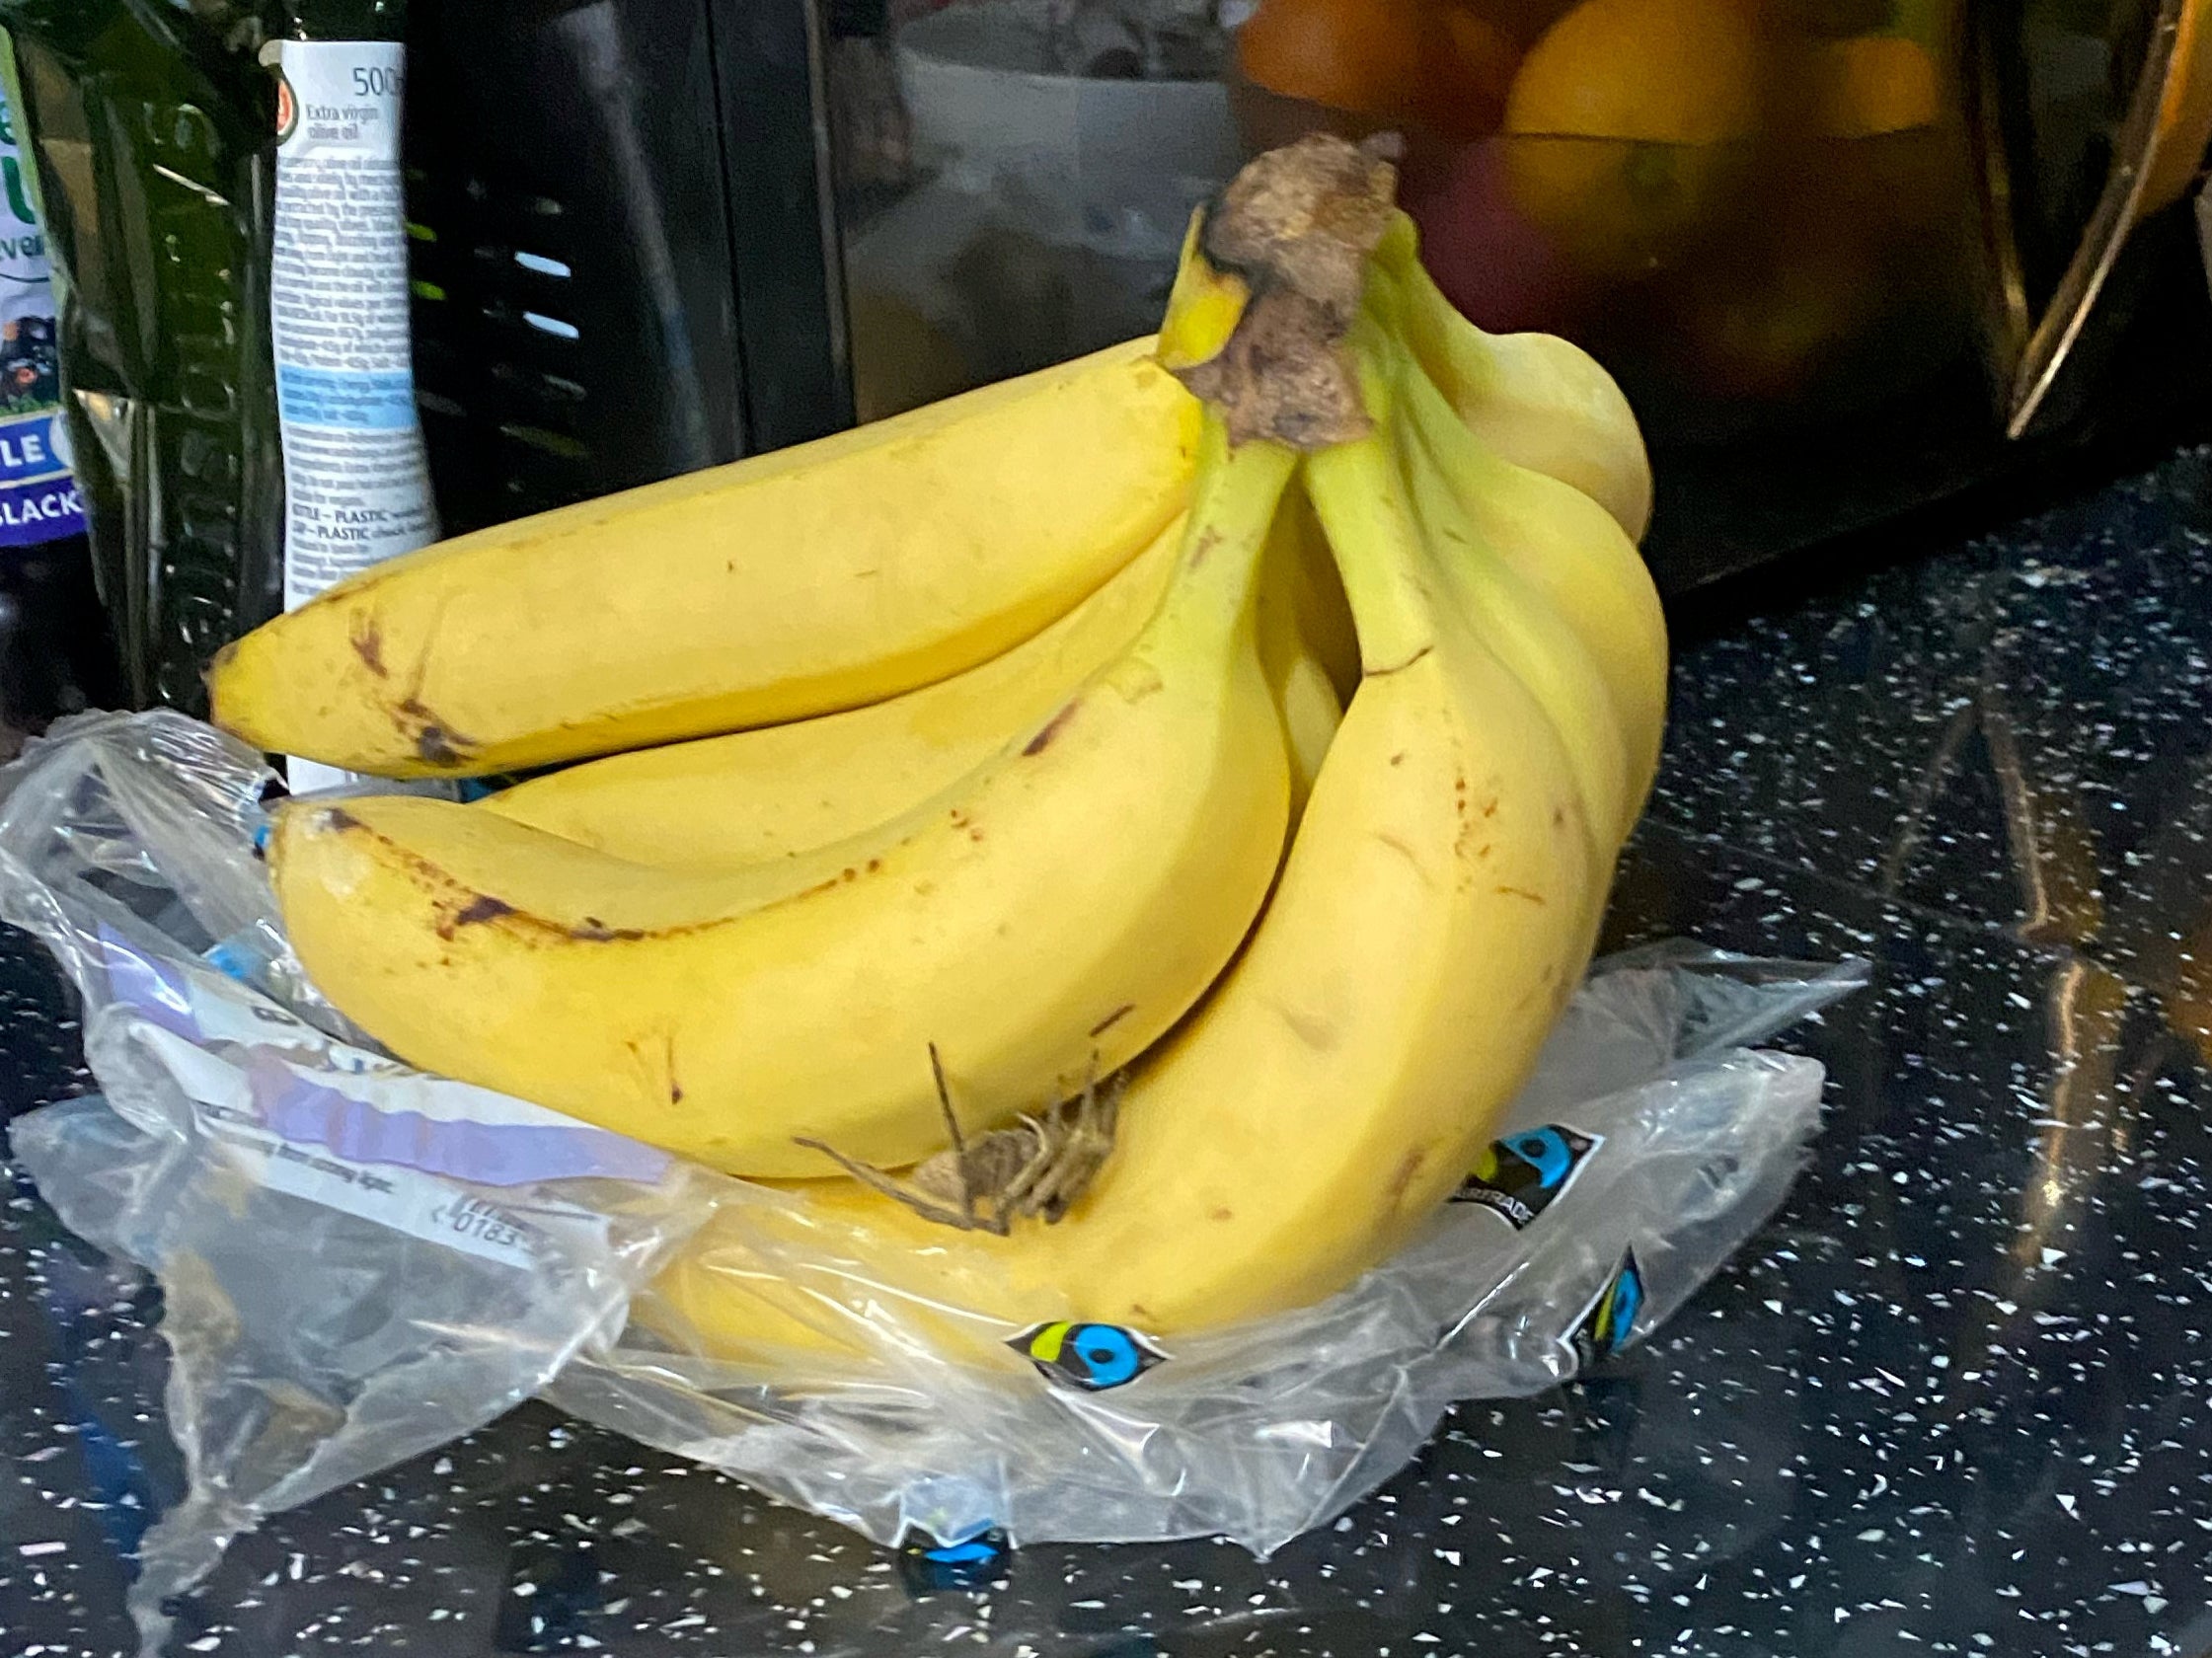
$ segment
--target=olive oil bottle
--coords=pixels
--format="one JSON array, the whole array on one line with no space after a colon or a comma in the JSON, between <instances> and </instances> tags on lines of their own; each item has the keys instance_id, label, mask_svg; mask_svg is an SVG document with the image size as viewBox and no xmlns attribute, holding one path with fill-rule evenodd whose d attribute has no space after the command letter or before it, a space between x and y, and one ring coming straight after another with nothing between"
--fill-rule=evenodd
<instances>
[{"instance_id":1,"label":"olive oil bottle","mask_svg":"<svg viewBox=\"0 0 2212 1658\"><path fill-rule=\"evenodd\" d=\"M0 0L13 50L0 59L0 79L24 118L54 262L73 448L89 513L98 589L119 651L126 700L203 712L203 666L220 646L285 603L286 492L278 367L271 338L271 255L278 222L279 145L296 127L284 55L300 43L400 41L405 28L402 0ZM309 376L308 392L333 407L351 392ZM435 532L426 507L409 522L419 540ZM385 401L412 398L386 377Z\"/></svg>"}]
</instances>

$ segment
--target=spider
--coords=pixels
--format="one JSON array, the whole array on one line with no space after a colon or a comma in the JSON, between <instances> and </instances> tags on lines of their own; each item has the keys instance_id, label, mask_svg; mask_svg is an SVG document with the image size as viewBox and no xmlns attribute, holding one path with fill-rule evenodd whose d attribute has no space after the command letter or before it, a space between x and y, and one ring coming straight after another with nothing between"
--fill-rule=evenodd
<instances>
[{"instance_id":1,"label":"spider","mask_svg":"<svg viewBox=\"0 0 2212 1658\"><path fill-rule=\"evenodd\" d=\"M1120 1096L1118 1082L1100 1089L1094 1068L1080 1095L1051 1105L1039 1116L1024 1115L1015 1127L991 1131L971 1141L964 1136L953 1110L938 1048L933 1041L929 1049L933 1077L950 1140L949 1148L918 1164L903 1182L887 1171L857 1162L818 1140L799 1137L795 1143L829 1157L851 1176L935 1224L1006 1238L1015 1219L1038 1218L1048 1225L1057 1224L1089 1188L1113 1149Z\"/></svg>"}]
</instances>

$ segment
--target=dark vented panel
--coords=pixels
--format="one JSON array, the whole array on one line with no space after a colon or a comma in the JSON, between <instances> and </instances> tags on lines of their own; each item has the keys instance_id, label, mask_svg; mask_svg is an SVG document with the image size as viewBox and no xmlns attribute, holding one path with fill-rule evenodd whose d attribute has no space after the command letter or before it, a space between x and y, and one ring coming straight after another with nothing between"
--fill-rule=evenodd
<instances>
[{"instance_id":1,"label":"dark vented panel","mask_svg":"<svg viewBox=\"0 0 2212 1658\"><path fill-rule=\"evenodd\" d=\"M742 377L715 76L704 0L447 0L414 9L407 133L420 396L442 516L455 532L730 460L745 451Z\"/></svg>"}]
</instances>

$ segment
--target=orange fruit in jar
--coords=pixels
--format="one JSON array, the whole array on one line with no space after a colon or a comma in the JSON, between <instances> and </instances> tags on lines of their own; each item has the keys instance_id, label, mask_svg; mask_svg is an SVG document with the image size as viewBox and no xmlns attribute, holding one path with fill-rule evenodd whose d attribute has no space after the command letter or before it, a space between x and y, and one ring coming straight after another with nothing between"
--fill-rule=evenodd
<instances>
[{"instance_id":1,"label":"orange fruit in jar","mask_svg":"<svg viewBox=\"0 0 2212 1658\"><path fill-rule=\"evenodd\" d=\"M1942 116L1943 95L1936 61L1921 44L1905 38L1879 36L1855 38L1824 43L1819 49L1818 67L1813 86L1813 116L1816 131L1827 136L1854 138L1877 136L1936 125Z\"/></svg>"},{"instance_id":2,"label":"orange fruit in jar","mask_svg":"<svg viewBox=\"0 0 2212 1658\"><path fill-rule=\"evenodd\" d=\"M1769 57L1755 0L1583 0L1530 48L1508 94L1503 123L1516 198L1530 217L1550 231L1576 262L1601 274L1624 276L1666 265L1726 203L1747 141L1760 126Z\"/></svg>"},{"instance_id":3,"label":"orange fruit in jar","mask_svg":"<svg viewBox=\"0 0 2212 1658\"><path fill-rule=\"evenodd\" d=\"M2175 69L2165 87L2155 148L2138 212L2148 216L2179 200L2195 177L2208 141L2212 141L2212 28L2206 27L2206 8L2200 4L2182 7L2173 50Z\"/></svg>"},{"instance_id":4,"label":"orange fruit in jar","mask_svg":"<svg viewBox=\"0 0 2212 1658\"><path fill-rule=\"evenodd\" d=\"M1517 55L1508 38L1471 7L1448 0L1264 0L1237 35L1239 65L1247 80L1275 94L1389 121L1411 122L1454 137L1476 136L1494 129Z\"/></svg>"}]
</instances>

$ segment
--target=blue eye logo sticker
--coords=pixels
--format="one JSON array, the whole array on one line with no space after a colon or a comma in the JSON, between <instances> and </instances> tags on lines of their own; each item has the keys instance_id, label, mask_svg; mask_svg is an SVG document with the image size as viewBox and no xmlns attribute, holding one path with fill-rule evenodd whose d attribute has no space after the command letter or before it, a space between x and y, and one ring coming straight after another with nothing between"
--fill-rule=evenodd
<instances>
[{"instance_id":1,"label":"blue eye logo sticker","mask_svg":"<svg viewBox=\"0 0 2212 1658\"><path fill-rule=\"evenodd\" d=\"M1517 1231L1526 1228L1566 1189L1576 1171L1602 1143L1602 1138L1557 1124L1504 1137L1487 1148L1452 1200L1456 1202L1479 1204L1499 1216Z\"/></svg>"},{"instance_id":2,"label":"blue eye logo sticker","mask_svg":"<svg viewBox=\"0 0 2212 1658\"><path fill-rule=\"evenodd\" d=\"M910 1591L917 1594L987 1588L1003 1577L1012 1555L1012 1545L1003 1531L990 1530L951 1544L938 1544L924 1536L917 1536L900 1549L901 1575Z\"/></svg>"},{"instance_id":3,"label":"blue eye logo sticker","mask_svg":"<svg viewBox=\"0 0 2212 1658\"><path fill-rule=\"evenodd\" d=\"M1583 1371L1618 1352L1635 1337L1637 1323L1644 1306L1646 1285L1632 1249L1625 1251L1618 1269L1577 1321L1568 1338Z\"/></svg>"},{"instance_id":4,"label":"blue eye logo sticker","mask_svg":"<svg viewBox=\"0 0 2212 1658\"><path fill-rule=\"evenodd\" d=\"M1008 1345L1030 1361L1047 1382L1092 1393L1106 1392L1132 1383L1167 1357L1139 1334L1117 1325L1063 1321L1039 1324L1013 1338Z\"/></svg>"}]
</instances>

